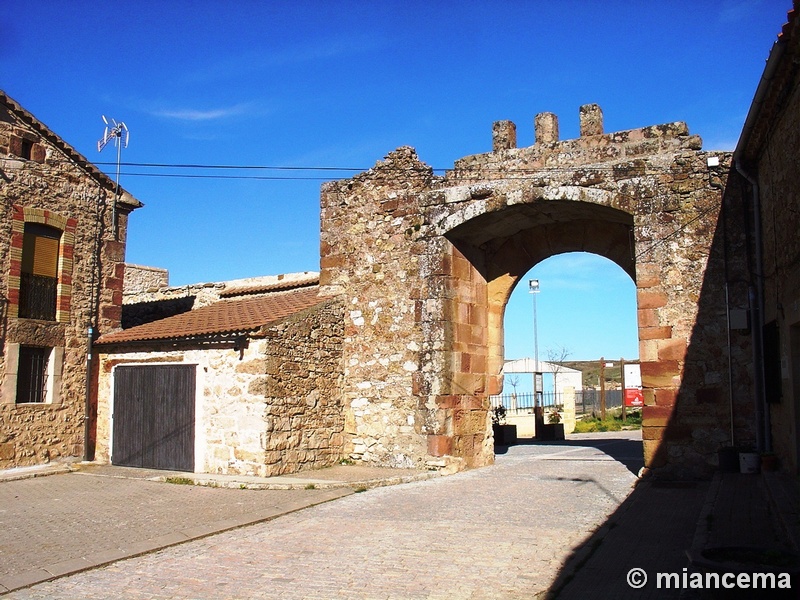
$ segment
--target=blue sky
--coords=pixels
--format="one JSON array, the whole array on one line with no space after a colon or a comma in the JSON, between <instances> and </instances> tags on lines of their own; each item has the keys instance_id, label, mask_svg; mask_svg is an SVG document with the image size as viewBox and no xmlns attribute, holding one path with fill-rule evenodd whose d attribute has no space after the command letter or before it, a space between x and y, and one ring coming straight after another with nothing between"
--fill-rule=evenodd
<instances>
[{"instance_id":1,"label":"blue sky","mask_svg":"<svg viewBox=\"0 0 800 600\"><path fill-rule=\"evenodd\" d=\"M517 123L519 146L533 144L533 115L546 111L559 114L562 139L577 136L579 105L596 102L603 108L607 132L681 120L704 139L705 149L733 149L770 49L791 6L790 0L679 1L524 1L240 2L32 0L4 3L0 18L0 87L92 161L114 163L114 149L97 152L103 114L126 122L131 132L130 146L123 151L123 162L180 165L274 166L367 169L397 146L410 145L434 169L448 169L459 157L491 150L491 123L505 118ZM348 176L356 171L152 168L123 166L121 184L147 205L132 216L127 257L130 262L169 268L173 285L318 269L319 189L322 180ZM528 275L542 280L538 301L540 358L550 349L565 348L572 359L637 356L634 289L629 277L608 261L583 255L567 255L542 262ZM532 355L532 307L526 284L517 288L506 313L507 357ZM99 165L113 175L113 164Z\"/></svg>"}]
</instances>

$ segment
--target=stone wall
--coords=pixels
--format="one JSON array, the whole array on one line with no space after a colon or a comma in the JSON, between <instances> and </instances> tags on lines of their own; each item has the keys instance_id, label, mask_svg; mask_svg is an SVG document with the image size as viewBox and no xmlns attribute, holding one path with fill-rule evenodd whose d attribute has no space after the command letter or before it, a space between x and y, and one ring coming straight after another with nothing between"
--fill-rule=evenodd
<instances>
[{"instance_id":1,"label":"stone wall","mask_svg":"<svg viewBox=\"0 0 800 600\"><path fill-rule=\"evenodd\" d=\"M126 193L120 198L118 236L112 230L111 182L105 179L81 157L7 97L3 96L5 103L0 108L0 238L0 290L2 296L0 374L0 469L80 458L84 451L87 331L93 320L100 334L119 327L122 298L124 254L128 214L138 203ZM57 321L46 321L18 318L21 244L22 233L26 220L55 226L63 231L59 261L59 289ZM16 371L19 345L51 347L48 402L33 404L16 404Z\"/></svg>"},{"instance_id":2,"label":"stone wall","mask_svg":"<svg viewBox=\"0 0 800 600\"><path fill-rule=\"evenodd\" d=\"M111 412L113 389L114 366L177 363L196 365L196 387L195 468L197 472L270 476L331 465L343 457L343 420L339 391L341 369L341 304L332 300L272 325L251 336L244 350L210 345L181 347L133 346L103 349L99 388L97 460L111 462Z\"/></svg>"},{"instance_id":3,"label":"stone wall","mask_svg":"<svg viewBox=\"0 0 800 600\"><path fill-rule=\"evenodd\" d=\"M439 427L438 423L426 424L421 410L427 401L414 390L421 369L445 368L443 364L433 365L422 349L426 338L419 324L426 301L420 272L424 267L426 246L417 241L422 220L417 196L431 184L431 169L419 163L412 149L402 148L371 170L351 180L325 184L322 193L321 269L320 280L321 294L344 294L343 397L348 443L355 458L396 467L424 466L428 443L422 433L430 426ZM441 302L440 298L431 298L430 302Z\"/></svg>"},{"instance_id":4,"label":"stone wall","mask_svg":"<svg viewBox=\"0 0 800 600\"><path fill-rule=\"evenodd\" d=\"M193 309L218 301L223 293L229 296L236 295L237 290L249 290L264 286L274 286L312 280L316 281L318 274L314 272L300 272L277 275L260 276L217 282L203 282L178 286L156 285L159 279L168 278L168 271L160 269L127 264L125 268L130 280L126 279L124 298L124 303L130 305L157 302L187 298L195 298Z\"/></svg>"},{"instance_id":5,"label":"stone wall","mask_svg":"<svg viewBox=\"0 0 800 600\"><path fill-rule=\"evenodd\" d=\"M169 274L168 270L159 268L137 265L126 263L125 266L124 287L123 292L127 295L145 290L155 290L169 286Z\"/></svg>"},{"instance_id":6,"label":"stone wall","mask_svg":"<svg viewBox=\"0 0 800 600\"><path fill-rule=\"evenodd\" d=\"M636 280L643 384L645 388L645 459L648 466L679 475L708 473L717 460L717 449L730 440L730 371L743 372L741 394L752 388L746 363L727 362L728 353L741 359L749 342L736 338L729 349L725 297L725 238L718 229L722 195L731 155L701 152L701 142L682 122L604 134L600 108L590 104L581 108L581 138L559 141L556 115L538 115L535 146L516 149L516 126L508 121L494 124L492 152L463 158L443 177L435 177L410 148L399 148L372 169L352 179L324 185L321 200L321 285L323 292L343 294L347 302L344 391L350 436L358 459L390 465L422 465L458 468L489 463L493 458L488 395L500 392L505 302L525 273L541 260L566 251L589 251L613 260ZM739 309L746 300L737 291L729 301Z\"/></svg>"},{"instance_id":7,"label":"stone wall","mask_svg":"<svg viewBox=\"0 0 800 600\"><path fill-rule=\"evenodd\" d=\"M265 332L267 343L264 359L266 363L266 403L264 441L264 462L270 475L275 475L332 465L347 456L344 435L345 419L342 405L341 384L343 370L342 347L344 309L340 298L297 314L278 324L269 327Z\"/></svg>"},{"instance_id":8,"label":"stone wall","mask_svg":"<svg viewBox=\"0 0 800 600\"><path fill-rule=\"evenodd\" d=\"M797 178L797 158L800 152L800 87L797 83L797 65L800 60L800 19L796 2L795 9L772 53L782 50L782 54L762 98L761 111L743 154L743 166L748 175L757 178L763 243L764 312L762 321L765 326L764 347L765 381L768 422L766 426L772 438L770 443L788 472L800 473L800 237L799 188ZM748 185L747 192L751 202L753 191ZM764 439L765 449L770 440Z\"/></svg>"}]
</instances>

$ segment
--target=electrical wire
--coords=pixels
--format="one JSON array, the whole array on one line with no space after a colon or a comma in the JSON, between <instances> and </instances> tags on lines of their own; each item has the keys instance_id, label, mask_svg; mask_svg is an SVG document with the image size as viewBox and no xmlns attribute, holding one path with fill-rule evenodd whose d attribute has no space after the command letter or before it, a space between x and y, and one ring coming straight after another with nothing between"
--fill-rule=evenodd
<instances>
[{"instance_id":1,"label":"electrical wire","mask_svg":"<svg viewBox=\"0 0 800 600\"><path fill-rule=\"evenodd\" d=\"M654 249L685 230L688 226L702 218L714 210L720 209L720 206L712 206L702 211L691 219L670 233L656 240L649 246L634 256L634 260L635 260L648 253Z\"/></svg>"},{"instance_id":2,"label":"electrical wire","mask_svg":"<svg viewBox=\"0 0 800 600\"><path fill-rule=\"evenodd\" d=\"M218 169L225 170L229 169L242 170L276 170L299 171L313 170L316 171L333 171L356 172L366 170L366 169L357 168L325 166L321 167L291 166L253 165L221 165L187 164L150 163L120 162L120 166L158 168L180 168L203 169ZM117 163L105 162L92 162L96 165L115 166Z\"/></svg>"},{"instance_id":3,"label":"electrical wire","mask_svg":"<svg viewBox=\"0 0 800 600\"><path fill-rule=\"evenodd\" d=\"M389 164L382 164L381 169L395 169L400 172L439 173L443 175L450 173L458 180L484 180L493 176L508 180L526 180L547 175L572 173L576 169L569 167L505 168L488 165L445 168L396 166ZM360 167L310 166L242 165L193 164L189 163L150 163L122 162L119 166L155 169L176 169L240 171L259 171L318 172L350 174L354 176L371 169ZM224 175L220 174L206 175L180 173L122 172L127 177L160 177L198 179L288 181L297 180L326 181L332 178L319 175L286 175L274 176L252 175ZM617 165L601 166L583 165L583 169L596 173L614 173L617 178L621 179L651 175L658 173L672 171L670 167L649 166L644 170L641 165L632 165ZM94 162L95 166L116 166L116 163L104 162Z\"/></svg>"},{"instance_id":4,"label":"electrical wire","mask_svg":"<svg viewBox=\"0 0 800 600\"><path fill-rule=\"evenodd\" d=\"M129 177L145 177L168 178L197 179L232 180L244 180L285 181L329 181L330 177L296 176L279 176L217 175L189 174L163 173L146 173L124 172L120 174Z\"/></svg>"},{"instance_id":5,"label":"electrical wire","mask_svg":"<svg viewBox=\"0 0 800 600\"><path fill-rule=\"evenodd\" d=\"M560 173L571 173L575 171L575 167L546 167L509 169L505 168L494 168L490 165L470 166L446 169L426 167L405 167L383 164L381 168L395 168L400 172L417 171L421 173L439 172L444 173L452 172L457 181L470 181L469 172L475 170L474 181L492 181L487 175L495 175L504 180L529 180ZM324 166L231 165L210 165L186 163L150 163L122 162L119 166L161 169L236 170L291 171L361 173L371 169L367 168ZM146 177L225 180L303 181L328 181L329 177L316 176L278 175L233 175L178 173L148 173L126 172L120 174L129 177ZM644 168L641 164L623 164L603 166L595 165L583 165L578 167L590 172L611 172L623 180L627 174L636 177L655 175L660 172L672 172L673 168L650 165ZM713 206L704 210L672 232L656 240L649 246L635 255L634 261L680 233L693 223L719 207ZM116 162L94 162L93 165L116 166Z\"/></svg>"}]
</instances>

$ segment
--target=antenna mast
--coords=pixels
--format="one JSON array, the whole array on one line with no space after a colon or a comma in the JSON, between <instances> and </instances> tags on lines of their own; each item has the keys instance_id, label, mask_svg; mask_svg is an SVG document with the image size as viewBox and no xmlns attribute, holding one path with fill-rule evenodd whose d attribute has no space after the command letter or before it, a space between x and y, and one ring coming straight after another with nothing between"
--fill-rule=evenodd
<instances>
[{"instance_id":1,"label":"antenna mast","mask_svg":"<svg viewBox=\"0 0 800 600\"><path fill-rule=\"evenodd\" d=\"M113 118L109 120L102 114L102 118L106 126L103 136L97 143L98 152L102 152L105 146L113 139L117 150L116 174L114 199L112 209L112 226L115 240L118 238L117 203L120 191L119 181L120 177L121 151L123 147L127 147L129 139L129 131L124 122L117 123Z\"/></svg>"}]
</instances>

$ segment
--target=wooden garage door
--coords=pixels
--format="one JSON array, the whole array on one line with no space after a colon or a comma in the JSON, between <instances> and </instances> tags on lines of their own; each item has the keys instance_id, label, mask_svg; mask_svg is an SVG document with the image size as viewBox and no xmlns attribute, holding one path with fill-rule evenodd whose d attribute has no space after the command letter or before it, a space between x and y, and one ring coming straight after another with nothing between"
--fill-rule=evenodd
<instances>
[{"instance_id":1,"label":"wooden garage door","mask_svg":"<svg viewBox=\"0 0 800 600\"><path fill-rule=\"evenodd\" d=\"M114 375L113 439L112 464L126 466L185 471L194 471L195 379L195 367L186 365L153 365L149 366L117 366Z\"/></svg>"}]
</instances>

